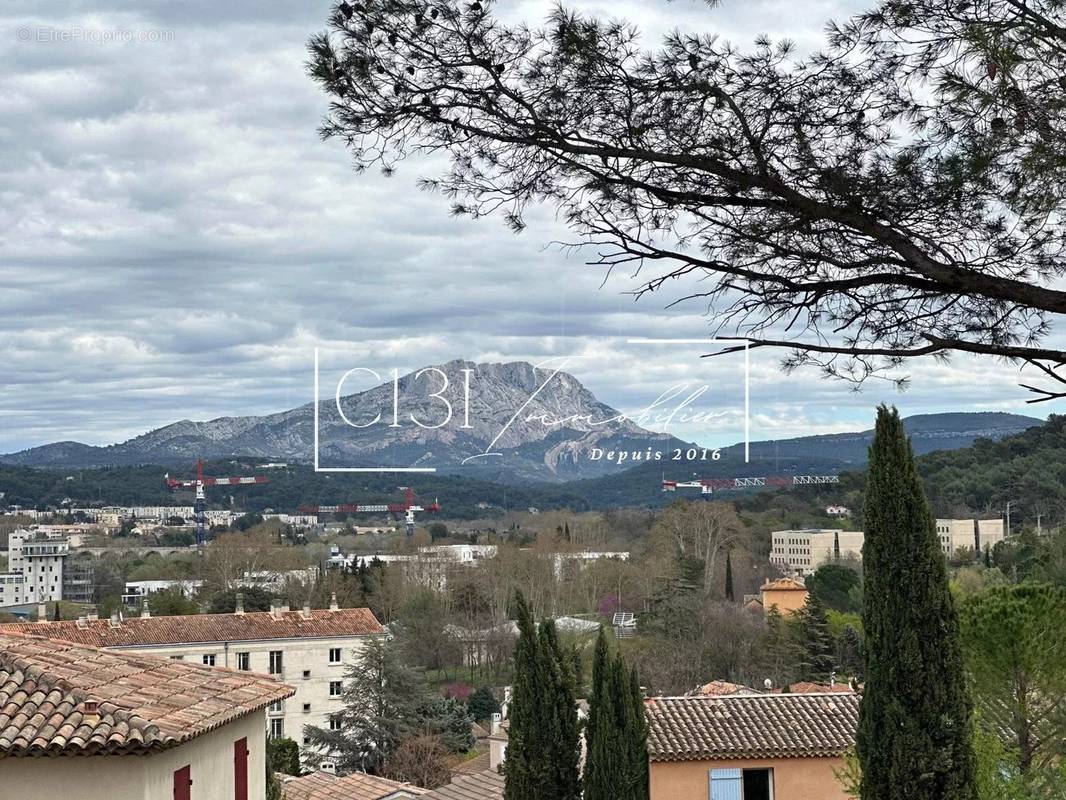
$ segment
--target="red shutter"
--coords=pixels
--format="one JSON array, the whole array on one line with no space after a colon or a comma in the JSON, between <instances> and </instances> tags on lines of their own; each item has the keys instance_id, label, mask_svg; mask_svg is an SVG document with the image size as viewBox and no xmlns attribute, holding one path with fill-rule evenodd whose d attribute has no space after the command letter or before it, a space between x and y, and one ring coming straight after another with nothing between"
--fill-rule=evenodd
<instances>
[{"instance_id":1,"label":"red shutter","mask_svg":"<svg viewBox=\"0 0 1066 800\"><path fill-rule=\"evenodd\" d=\"M191 800L191 767L187 765L173 772L173 796L174 800Z\"/></svg>"},{"instance_id":2,"label":"red shutter","mask_svg":"<svg viewBox=\"0 0 1066 800\"><path fill-rule=\"evenodd\" d=\"M235 792L234 796L235 800L248 800L248 759L247 738L238 739L234 744L234 786Z\"/></svg>"}]
</instances>

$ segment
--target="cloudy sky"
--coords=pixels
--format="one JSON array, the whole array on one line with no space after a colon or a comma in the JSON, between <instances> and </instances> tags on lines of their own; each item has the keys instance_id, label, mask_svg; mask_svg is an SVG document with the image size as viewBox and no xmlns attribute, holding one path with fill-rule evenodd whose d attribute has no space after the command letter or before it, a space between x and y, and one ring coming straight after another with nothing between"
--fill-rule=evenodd
<instances>
[{"instance_id":1,"label":"cloudy sky","mask_svg":"<svg viewBox=\"0 0 1066 800\"><path fill-rule=\"evenodd\" d=\"M686 432L706 443L727 443L739 437L743 359L700 361L701 346L629 346L629 337L706 338L710 323L697 306L666 311L667 295L632 302L632 280L618 275L601 287L603 275L549 243L566 237L546 209L522 235L509 234L498 220L451 220L444 199L417 192L414 181L433 166L408 161L394 178L354 175L340 142L321 142L316 133L326 100L304 75L305 41L325 24L326 1L189 2L8 0L0 8L0 331L0 453L66 438L105 445L175 420L276 412L310 400L314 347L332 369L366 365L387 373L460 358L493 361L573 356L570 369L603 400L625 410L638 408L680 380L704 381L726 420L715 429ZM809 371L783 377L772 353L757 352L751 359L751 436L765 438L868 427L876 402L895 401L907 414L943 410L1025 410L1015 369L959 359L950 366L913 363L914 387L902 396L883 383L856 394ZM673 26L710 31L741 44L764 32L816 47L825 21L860 8L855 0L728 1L712 12L697 0L576 3L581 8L628 17L654 39ZM500 0L505 16L537 21L550 9L546 2Z\"/></svg>"}]
</instances>

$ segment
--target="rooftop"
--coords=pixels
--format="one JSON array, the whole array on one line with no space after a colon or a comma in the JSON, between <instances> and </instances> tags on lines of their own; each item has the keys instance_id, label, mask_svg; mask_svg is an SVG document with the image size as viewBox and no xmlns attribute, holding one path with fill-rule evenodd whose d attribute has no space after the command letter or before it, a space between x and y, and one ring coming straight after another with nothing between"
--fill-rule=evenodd
<instances>
[{"instance_id":1,"label":"rooftop","mask_svg":"<svg viewBox=\"0 0 1066 800\"><path fill-rule=\"evenodd\" d=\"M422 796L427 791L412 785L362 773L355 773L342 777L330 773L318 771L301 777L280 775L284 800L397 800Z\"/></svg>"},{"instance_id":2,"label":"rooftop","mask_svg":"<svg viewBox=\"0 0 1066 800\"><path fill-rule=\"evenodd\" d=\"M135 617L122 619L116 627L110 619L92 620L0 624L0 633L25 633L103 648L194 643L204 643L285 639L345 637L384 633L383 628L368 608L331 610L312 610L306 618L303 611L257 612L171 616Z\"/></svg>"},{"instance_id":3,"label":"rooftop","mask_svg":"<svg viewBox=\"0 0 1066 800\"><path fill-rule=\"evenodd\" d=\"M762 591L806 591L805 584L801 581L791 578L780 578L766 583L761 587Z\"/></svg>"},{"instance_id":4,"label":"rooftop","mask_svg":"<svg viewBox=\"0 0 1066 800\"><path fill-rule=\"evenodd\" d=\"M424 796L424 800L502 800L504 793L504 777L496 772L490 770L481 772L454 776L452 782L431 792Z\"/></svg>"},{"instance_id":5,"label":"rooftop","mask_svg":"<svg viewBox=\"0 0 1066 800\"><path fill-rule=\"evenodd\" d=\"M71 755L142 754L175 746L261 709L294 693L292 688L263 676L142 655L120 654L40 637L0 633L0 757Z\"/></svg>"},{"instance_id":6,"label":"rooftop","mask_svg":"<svg viewBox=\"0 0 1066 800\"><path fill-rule=\"evenodd\" d=\"M645 701L649 728L648 745L650 761L683 761L715 759L840 756L854 744L858 718L859 696L851 693L834 694L789 694L654 698Z\"/></svg>"}]
</instances>

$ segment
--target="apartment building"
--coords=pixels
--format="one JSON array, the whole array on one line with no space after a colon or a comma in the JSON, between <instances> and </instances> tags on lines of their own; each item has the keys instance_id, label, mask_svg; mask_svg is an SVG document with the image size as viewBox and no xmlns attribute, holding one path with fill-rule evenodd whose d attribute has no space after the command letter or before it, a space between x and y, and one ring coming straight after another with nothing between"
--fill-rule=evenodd
<instances>
[{"instance_id":1,"label":"apartment building","mask_svg":"<svg viewBox=\"0 0 1066 800\"><path fill-rule=\"evenodd\" d=\"M810 575L821 566L838 558L861 557L864 533L856 531L838 531L830 529L772 531L772 545L770 561L788 572L803 576ZM965 549L980 553L986 547L993 547L1005 538L1003 521L999 519L936 519L936 531L943 554L952 556Z\"/></svg>"},{"instance_id":2,"label":"apartment building","mask_svg":"<svg viewBox=\"0 0 1066 800\"><path fill-rule=\"evenodd\" d=\"M19 529L9 533L8 572L0 574L0 606L5 606L53 601L63 599L64 562L70 552L67 538L29 529Z\"/></svg>"},{"instance_id":3,"label":"apartment building","mask_svg":"<svg viewBox=\"0 0 1066 800\"><path fill-rule=\"evenodd\" d=\"M295 687L294 696L272 703L267 710L268 734L273 737L288 737L303 745L303 726L329 727L332 715L343 709L341 696L346 668L355 663L370 637L385 633L381 625L368 608L341 609L334 602L328 610L291 610L282 605L269 612L245 612L241 603L235 613L160 617L153 617L145 610L140 617L122 618L117 614L106 620L84 618L76 621L2 624L0 631L48 637L123 653L142 654L266 675Z\"/></svg>"},{"instance_id":4,"label":"apartment building","mask_svg":"<svg viewBox=\"0 0 1066 800\"><path fill-rule=\"evenodd\" d=\"M992 548L1005 538L1004 526L1002 518L994 519L936 519L936 529L943 553L950 556L955 554L961 549L970 549L976 554L982 553L986 547Z\"/></svg>"},{"instance_id":5,"label":"apartment building","mask_svg":"<svg viewBox=\"0 0 1066 800\"><path fill-rule=\"evenodd\" d=\"M832 529L777 530L772 533L772 546L769 560L786 571L802 576L810 575L821 566L838 558L861 557L864 534L860 531L840 531Z\"/></svg>"}]
</instances>

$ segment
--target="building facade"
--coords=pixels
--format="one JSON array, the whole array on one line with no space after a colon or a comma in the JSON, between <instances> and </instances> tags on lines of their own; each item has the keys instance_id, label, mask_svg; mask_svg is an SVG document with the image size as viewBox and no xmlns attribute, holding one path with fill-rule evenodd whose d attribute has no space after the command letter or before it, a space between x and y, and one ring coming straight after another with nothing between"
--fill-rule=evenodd
<instances>
[{"instance_id":1,"label":"building facade","mask_svg":"<svg viewBox=\"0 0 1066 800\"><path fill-rule=\"evenodd\" d=\"M2 633L0 637L0 691L8 700L3 712L7 721L0 742L0 797L39 800L74 797L84 800L266 800L265 708L293 693L291 688L262 676L242 675L190 664L177 667L166 659L120 654L41 637Z\"/></svg>"},{"instance_id":2,"label":"building facade","mask_svg":"<svg viewBox=\"0 0 1066 800\"><path fill-rule=\"evenodd\" d=\"M110 620L86 619L75 621L0 624L0 632L9 631L65 640L121 653L149 655L179 661L266 675L295 687L294 696L272 703L266 712L268 733L273 738L288 737L304 745L303 726L329 727L332 715L341 711L345 670L357 661L369 638L385 632L369 608L341 609L335 605L327 610L290 610L283 605L270 612L245 612L239 607L235 613L160 617L146 615L124 619L115 614Z\"/></svg>"},{"instance_id":3,"label":"building facade","mask_svg":"<svg viewBox=\"0 0 1066 800\"><path fill-rule=\"evenodd\" d=\"M0 604L5 605L54 601L63 599L63 585L64 563L69 553L68 539L62 536L52 536L36 530L19 529L9 533L8 572L1 575L5 580L0 584L6 590L0 597ZM10 596L21 595L21 600L10 603Z\"/></svg>"},{"instance_id":4,"label":"building facade","mask_svg":"<svg viewBox=\"0 0 1066 800\"><path fill-rule=\"evenodd\" d=\"M803 576L811 574L821 566L836 559L838 551L841 559L851 557L860 558L864 537L862 531L843 531L831 529L776 530L772 534L772 544L770 561L785 570Z\"/></svg>"},{"instance_id":5,"label":"building facade","mask_svg":"<svg viewBox=\"0 0 1066 800\"><path fill-rule=\"evenodd\" d=\"M858 719L859 697L854 694L771 694L708 697L650 698L645 705L648 723L649 779L649 800L848 800L849 796L837 775L845 767L844 756L854 744Z\"/></svg>"},{"instance_id":6,"label":"building facade","mask_svg":"<svg viewBox=\"0 0 1066 800\"><path fill-rule=\"evenodd\" d=\"M996 544L1004 539L1004 525L1002 519L936 519L936 529L942 552L946 555L953 556L962 550L970 549L977 555L983 553L986 548L994 548Z\"/></svg>"}]
</instances>

